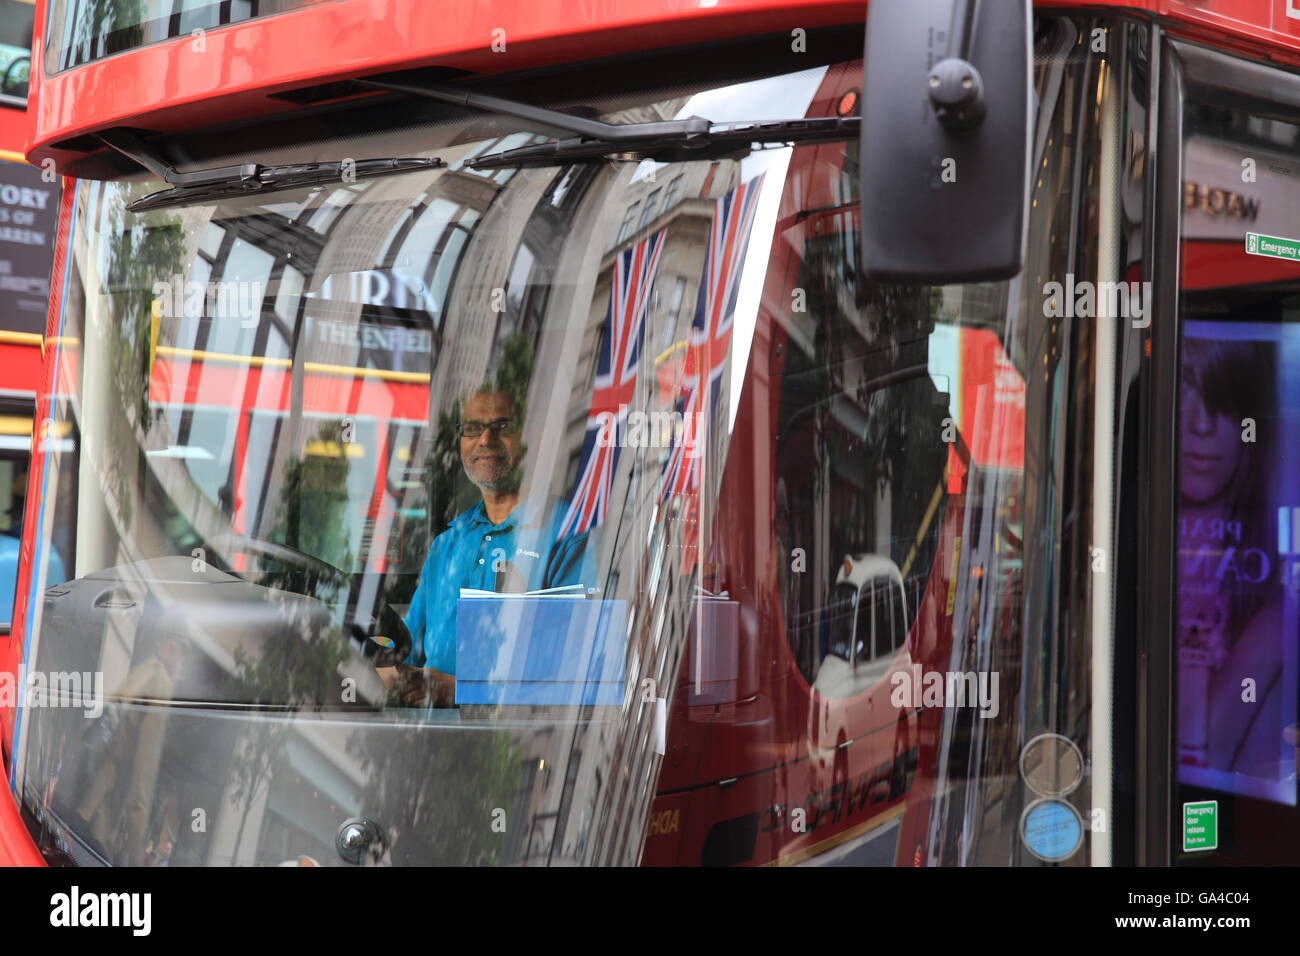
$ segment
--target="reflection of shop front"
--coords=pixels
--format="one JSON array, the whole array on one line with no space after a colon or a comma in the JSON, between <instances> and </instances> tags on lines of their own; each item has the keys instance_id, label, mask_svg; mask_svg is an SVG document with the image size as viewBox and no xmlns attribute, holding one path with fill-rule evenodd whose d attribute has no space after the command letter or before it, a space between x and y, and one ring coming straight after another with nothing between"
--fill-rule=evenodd
<instances>
[{"instance_id":1,"label":"reflection of shop front","mask_svg":"<svg viewBox=\"0 0 1300 956\"><path fill-rule=\"evenodd\" d=\"M1194 289L1222 288L1300 279L1295 264L1246 253L1246 233L1261 233L1274 236L1300 236L1300 191L1295 188L1300 167L1294 156L1253 144L1240 144L1205 136L1192 136L1186 144L1182 200L1183 226L1183 287Z\"/></svg>"},{"instance_id":2,"label":"reflection of shop front","mask_svg":"<svg viewBox=\"0 0 1300 956\"><path fill-rule=\"evenodd\" d=\"M42 367L41 341L45 330L51 261L60 191L58 183L43 182L41 171L24 163L0 161L0 389L9 392L19 391L34 398Z\"/></svg>"}]
</instances>

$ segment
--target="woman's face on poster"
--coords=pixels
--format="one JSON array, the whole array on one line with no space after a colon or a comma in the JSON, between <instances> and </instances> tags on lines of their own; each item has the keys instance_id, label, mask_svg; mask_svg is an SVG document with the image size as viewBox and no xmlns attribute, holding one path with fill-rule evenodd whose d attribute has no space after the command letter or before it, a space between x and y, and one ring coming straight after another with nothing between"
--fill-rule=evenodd
<instances>
[{"instance_id":1,"label":"woman's face on poster","mask_svg":"<svg viewBox=\"0 0 1300 956\"><path fill-rule=\"evenodd\" d=\"M1181 421L1179 483L1182 497L1198 504L1211 503L1226 493L1237 471L1243 452L1241 425L1224 412L1210 410L1200 389L1184 381L1181 392Z\"/></svg>"}]
</instances>

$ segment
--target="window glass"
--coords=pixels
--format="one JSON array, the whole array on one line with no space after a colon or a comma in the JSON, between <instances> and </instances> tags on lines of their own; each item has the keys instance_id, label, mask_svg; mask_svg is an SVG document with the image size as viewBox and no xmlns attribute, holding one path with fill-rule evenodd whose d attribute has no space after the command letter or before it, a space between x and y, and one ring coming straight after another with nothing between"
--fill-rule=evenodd
<instances>
[{"instance_id":1,"label":"window glass","mask_svg":"<svg viewBox=\"0 0 1300 956\"><path fill-rule=\"evenodd\" d=\"M667 188L664 199L664 209L671 209L677 202L683 176L677 176L672 179Z\"/></svg>"},{"instance_id":2,"label":"window glass","mask_svg":"<svg viewBox=\"0 0 1300 956\"><path fill-rule=\"evenodd\" d=\"M616 239L617 242L622 242L633 230L633 224L636 219L637 213L640 207L640 202L638 201L629 206L625 214Z\"/></svg>"},{"instance_id":3,"label":"window glass","mask_svg":"<svg viewBox=\"0 0 1300 956\"><path fill-rule=\"evenodd\" d=\"M1296 754L1300 739L1300 615L1295 558L1300 549L1300 498L1294 478L1300 463L1300 389L1289 371L1300 358L1300 270L1297 266L1300 162L1300 124L1259 117L1244 111L1190 103L1186 109L1182 228L1182 302L1178 447L1177 791L1173 810L1180 821L1184 804L1214 801L1218 809L1215 847L1174 844L1176 861L1237 864L1290 862L1297 852Z\"/></svg>"},{"instance_id":4,"label":"window glass","mask_svg":"<svg viewBox=\"0 0 1300 956\"><path fill-rule=\"evenodd\" d=\"M24 0L0 0L0 96L26 100L28 93L31 65L30 59L35 5Z\"/></svg>"},{"instance_id":5,"label":"window glass","mask_svg":"<svg viewBox=\"0 0 1300 956\"><path fill-rule=\"evenodd\" d=\"M894 645L893 639L894 625L890 595L891 588L887 579L878 579L874 584L872 606L875 627L872 658L886 657L892 650Z\"/></svg>"},{"instance_id":6,"label":"window glass","mask_svg":"<svg viewBox=\"0 0 1300 956\"><path fill-rule=\"evenodd\" d=\"M836 588L835 598L828 608L825 618L825 646L827 654L831 654L846 662L852 659L854 642L861 644L863 627L869 628L869 622L863 623L865 616L860 617L858 613L858 591L853 585L843 584Z\"/></svg>"},{"instance_id":7,"label":"window glass","mask_svg":"<svg viewBox=\"0 0 1300 956\"><path fill-rule=\"evenodd\" d=\"M224 25L282 12L304 6L317 0L237 0L214 3L209 0L142 0L127 5L111 0L52 0L49 9L49 24L45 64L48 72L53 73L144 45ZM29 13L27 31L30 38L31 17ZM9 0L14 7L22 4Z\"/></svg>"},{"instance_id":8,"label":"window glass","mask_svg":"<svg viewBox=\"0 0 1300 956\"><path fill-rule=\"evenodd\" d=\"M638 230L644 228L654 219L658 212L658 203L660 198L661 190L655 188L650 194L646 200L638 225Z\"/></svg>"},{"instance_id":9,"label":"window glass","mask_svg":"<svg viewBox=\"0 0 1300 956\"><path fill-rule=\"evenodd\" d=\"M893 628L890 650L897 650L906 640L908 633L908 624L902 590L895 582L891 582L889 590L889 596Z\"/></svg>"}]
</instances>

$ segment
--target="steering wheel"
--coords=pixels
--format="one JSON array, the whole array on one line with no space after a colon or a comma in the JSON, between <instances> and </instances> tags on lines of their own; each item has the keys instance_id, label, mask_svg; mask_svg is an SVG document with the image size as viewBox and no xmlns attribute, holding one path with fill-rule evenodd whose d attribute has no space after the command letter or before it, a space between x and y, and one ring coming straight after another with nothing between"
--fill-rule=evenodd
<instances>
[{"instance_id":1,"label":"steering wheel","mask_svg":"<svg viewBox=\"0 0 1300 956\"><path fill-rule=\"evenodd\" d=\"M354 612L348 623L348 631L351 637L362 645L362 653L374 667L395 667L405 662L410 654L413 641L410 632L402 618L385 602L380 601L377 620L360 611Z\"/></svg>"},{"instance_id":2,"label":"steering wheel","mask_svg":"<svg viewBox=\"0 0 1300 956\"><path fill-rule=\"evenodd\" d=\"M242 534L230 533L213 538L209 544L222 554L241 553L263 557L290 568L307 572L320 578L337 578L345 576L345 572L312 555L287 545Z\"/></svg>"},{"instance_id":3,"label":"steering wheel","mask_svg":"<svg viewBox=\"0 0 1300 956\"><path fill-rule=\"evenodd\" d=\"M363 655L376 667L395 666L405 661L410 654L412 637L402 618L385 603L381 601L376 618L357 608L345 622L345 633L361 646ZM314 556L287 545L241 534L231 533L212 538L209 545L222 554L242 553L260 556L292 569L304 572L314 578L334 581L347 577L347 573Z\"/></svg>"},{"instance_id":4,"label":"steering wheel","mask_svg":"<svg viewBox=\"0 0 1300 956\"><path fill-rule=\"evenodd\" d=\"M25 88L21 94L12 91L11 86L19 85L11 78L16 68L26 64L28 71L28 75L23 85L30 84L30 56L23 56L15 59L7 67L0 83L0 91L7 95L28 95Z\"/></svg>"}]
</instances>

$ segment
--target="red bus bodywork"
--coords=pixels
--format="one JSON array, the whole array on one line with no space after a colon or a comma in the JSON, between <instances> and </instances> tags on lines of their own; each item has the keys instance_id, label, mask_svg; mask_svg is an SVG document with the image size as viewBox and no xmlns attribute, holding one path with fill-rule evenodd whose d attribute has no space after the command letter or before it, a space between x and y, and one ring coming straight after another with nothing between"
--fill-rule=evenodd
<instances>
[{"instance_id":1,"label":"red bus bodywork","mask_svg":"<svg viewBox=\"0 0 1300 956\"><path fill-rule=\"evenodd\" d=\"M36 393L43 379L43 361L41 343L38 336L7 334L0 328L0 369L4 370L0 382L0 389ZM29 124L26 112L14 106L0 103L0 161L13 162L24 162Z\"/></svg>"},{"instance_id":2,"label":"red bus bodywork","mask_svg":"<svg viewBox=\"0 0 1300 956\"><path fill-rule=\"evenodd\" d=\"M777 555L758 532L773 521L774 446L767 433L781 389L781 324L761 308L713 524L728 529L725 579L717 583L740 603L738 680L733 702L696 706L690 704L691 656L685 654L668 723L667 745L646 832L643 861L656 866L711 862L793 864L862 836L902 815L891 862L907 866L921 863L936 765L940 711L892 707L888 676L854 698L831 701L814 692L791 659L776 583ZM673 46L686 34L695 43L864 21L862 1L720 0L713 6L687 8L683 0L561 0L543 5L508 1L448 5L390 0L336 0L208 31L201 53L187 37L146 46L49 76L34 68L27 155L34 164L48 158L73 175L87 148L85 134L119 125L171 133L293 110L294 104L274 94L367 75L430 65L489 75ZM1156 17L1172 32L1242 53L1300 65L1300 3L1295 0L1139 0L1088 4ZM919 614L889 673L918 664L928 670L945 661L951 632L951 574L971 468L996 467L975 449L967 460L949 460L947 508L935 516L939 542ZM857 208L834 209L809 176L805 194L784 196L763 302L788 300L804 230L849 230ZM0 799L0 865L40 862L7 789ZM353 411L383 415L385 407L425 408L421 387L369 383L353 391ZM240 408L284 408L288 398L274 371L249 378ZM0 645L0 670L18 671L28 596L20 591L13 635ZM861 78L831 70L811 114L832 116L835 101ZM72 199L70 189L63 196L52 289L60 289ZM32 61L42 63L44 3L38 11ZM168 363L156 366L150 394L161 398ZM58 337L58 294L52 296L47 337ZM14 711L4 709L0 737L10 740ZM493 30L504 30L507 53L492 51ZM54 384L42 389L36 419L44 416ZM25 542L21 580L30 578L31 541ZM27 527L35 527L37 495L28 496ZM34 457L30 487L40 489L40 456ZM992 349L979 375L997 376ZM804 810L804 830L788 826L793 811ZM822 210L795 223L798 210ZM1051 0L1044 8L1080 6Z\"/></svg>"}]
</instances>

